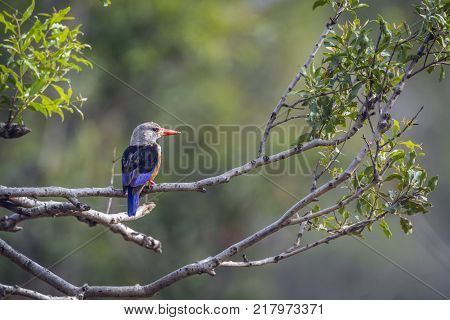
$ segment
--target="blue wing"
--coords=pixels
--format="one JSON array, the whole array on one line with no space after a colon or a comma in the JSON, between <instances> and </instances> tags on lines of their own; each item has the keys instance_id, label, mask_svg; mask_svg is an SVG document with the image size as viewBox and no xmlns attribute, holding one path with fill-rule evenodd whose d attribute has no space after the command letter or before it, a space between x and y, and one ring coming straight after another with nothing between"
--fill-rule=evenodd
<instances>
[{"instance_id":1,"label":"blue wing","mask_svg":"<svg viewBox=\"0 0 450 320\"><path fill-rule=\"evenodd\" d=\"M122 182L123 188L130 187L136 188L142 186L150 179L152 174L160 161L158 151L157 145L148 145L144 146L129 146L124 152L122 158Z\"/></svg>"}]
</instances>

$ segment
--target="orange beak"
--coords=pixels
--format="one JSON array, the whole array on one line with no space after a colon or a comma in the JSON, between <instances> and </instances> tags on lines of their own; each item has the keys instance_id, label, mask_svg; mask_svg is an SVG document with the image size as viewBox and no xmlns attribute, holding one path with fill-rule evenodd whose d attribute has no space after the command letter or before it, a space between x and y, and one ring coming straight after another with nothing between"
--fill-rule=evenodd
<instances>
[{"instance_id":1,"label":"orange beak","mask_svg":"<svg viewBox=\"0 0 450 320\"><path fill-rule=\"evenodd\" d=\"M166 136L178 134L181 132L176 131L163 128L161 128L160 131L161 136Z\"/></svg>"}]
</instances>

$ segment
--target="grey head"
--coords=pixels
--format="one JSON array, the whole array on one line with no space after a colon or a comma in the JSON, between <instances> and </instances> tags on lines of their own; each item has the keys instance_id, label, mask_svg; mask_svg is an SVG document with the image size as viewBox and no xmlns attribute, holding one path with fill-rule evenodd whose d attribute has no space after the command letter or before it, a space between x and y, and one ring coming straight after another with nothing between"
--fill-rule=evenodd
<instances>
[{"instance_id":1,"label":"grey head","mask_svg":"<svg viewBox=\"0 0 450 320\"><path fill-rule=\"evenodd\" d=\"M135 128L132 134L130 141L130 145L134 146L151 145L156 143L157 139L163 136L169 135L173 135L179 133L179 132L163 128L159 124L152 122L147 122L139 125Z\"/></svg>"}]
</instances>

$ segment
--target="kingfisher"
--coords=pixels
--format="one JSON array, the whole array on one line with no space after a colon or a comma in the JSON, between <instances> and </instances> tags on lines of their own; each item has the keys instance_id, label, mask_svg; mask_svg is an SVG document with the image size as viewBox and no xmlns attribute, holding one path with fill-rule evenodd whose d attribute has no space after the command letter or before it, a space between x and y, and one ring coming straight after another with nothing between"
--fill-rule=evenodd
<instances>
[{"instance_id":1,"label":"kingfisher","mask_svg":"<svg viewBox=\"0 0 450 320\"><path fill-rule=\"evenodd\" d=\"M155 123L151 122L147 122L139 125L135 128L131 136L130 144L123 153L122 158L122 179L123 191L127 193L128 201L128 216L135 216L139 205L140 195L144 187L148 183L150 187L155 185L154 179L158 173L161 163L161 146L156 142L160 137L178 134L178 131L166 129Z\"/></svg>"}]
</instances>

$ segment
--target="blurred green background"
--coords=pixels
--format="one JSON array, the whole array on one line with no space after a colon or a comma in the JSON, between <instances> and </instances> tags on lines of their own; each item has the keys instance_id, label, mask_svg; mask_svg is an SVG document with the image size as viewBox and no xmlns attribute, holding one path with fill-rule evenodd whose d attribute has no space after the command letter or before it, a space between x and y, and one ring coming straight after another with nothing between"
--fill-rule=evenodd
<instances>
[{"instance_id":1,"label":"blurred green background","mask_svg":"<svg viewBox=\"0 0 450 320\"><path fill-rule=\"evenodd\" d=\"M41 115L29 113L24 118L34 132L18 140L0 140L0 184L11 186L35 186L56 185L70 187L109 185L113 150L116 146L118 157L126 147L133 128L141 122L152 121L171 126L189 125L196 129L205 124L262 125L301 63L305 60L331 12L326 9L312 11L312 1L277 0L205 1L114 0L111 6L104 8L99 1L56 1L38 0L36 12L47 12L53 8L72 7L71 15L83 25L84 39L93 49L86 54L98 65L72 76L74 89L89 98L84 108L85 121L74 115L62 122L57 118L46 121ZM310 178L300 173L294 176L282 175L266 178L261 175L237 178L228 184L209 189L207 193L169 193L148 196L158 204L152 214L130 225L140 231L150 234L163 242L163 253L159 255L122 240L120 236L107 232L100 226L91 228L71 218L44 219L23 224L24 230L16 234L2 233L1 237L45 267L65 258L51 269L74 284L121 285L150 282L182 265L210 256L271 222L309 190ZM198 276L182 281L160 292L158 298L197 299L434 299L443 297L354 238L335 241L274 265L251 269L219 269L216 277ZM410 82L395 108L399 117L413 115L422 104L426 107L411 135L422 144L426 155L424 162L431 175L440 174L440 183L432 198L434 205L429 214L412 217L416 228L411 236L405 236L398 226L398 220L392 220L393 238L388 240L377 227L364 240L379 252L444 294L450 297L450 246L448 195L450 189L449 142L450 135L449 80L439 83L436 75L423 74ZM192 148L188 151L171 148L172 138L163 142L165 169L156 182L192 181L205 176L197 172L183 174L166 169L178 161L186 161L191 168L203 149L213 143L194 129ZM371 8L361 10L362 18L374 18L380 13L389 21L414 20L412 6L414 1L367 1ZM229 151L229 141L220 135L214 146L222 160L215 170L219 172L239 164L239 159L250 159L256 155L256 145ZM296 234L296 228L270 238L246 253L250 259L274 254L290 245ZM0 258L0 283L22 284L32 277L4 258ZM88 202L100 210L106 210L107 199L93 199ZM56 293L35 279L28 286L45 292ZM114 199L113 212L124 211L125 199ZM303 160L306 173L316 154L311 151ZM22 10L29 4L26 0L5 1ZM358 145L349 145L347 151L349 157ZM302 130L299 122L291 141ZM116 176L115 185L120 186L120 179Z\"/></svg>"}]
</instances>

